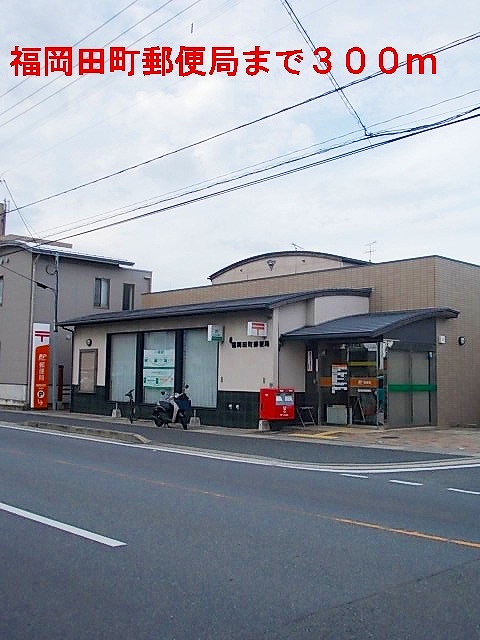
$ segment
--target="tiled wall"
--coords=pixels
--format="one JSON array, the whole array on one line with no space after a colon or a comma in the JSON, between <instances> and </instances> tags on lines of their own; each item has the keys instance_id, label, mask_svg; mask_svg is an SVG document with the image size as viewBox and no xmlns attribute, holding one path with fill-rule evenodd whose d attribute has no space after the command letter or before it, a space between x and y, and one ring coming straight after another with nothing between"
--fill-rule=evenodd
<instances>
[{"instance_id":1,"label":"tiled wall","mask_svg":"<svg viewBox=\"0 0 480 640\"><path fill-rule=\"evenodd\" d=\"M438 372L437 370L439 423L453 425L480 425L480 299L480 270L477 266L438 259L436 266L436 284L437 291L436 306L450 306L460 311L459 317L455 320L437 322L437 334L445 335L446 340L445 344L437 344ZM461 336L465 338L465 345L460 345L457 339Z\"/></svg>"},{"instance_id":2,"label":"tiled wall","mask_svg":"<svg viewBox=\"0 0 480 640\"><path fill-rule=\"evenodd\" d=\"M219 391L217 409L196 409L196 414L200 419L202 425L207 425L251 429L258 427L259 413L259 394L252 392ZM105 387L98 387L95 394L78 394L78 388L74 387L72 406L71 411L79 413L88 413L100 415L111 415L116 403L105 400ZM137 418L150 419L152 411L151 405L139 405L137 409ZM126 415L127 403L118 403L123 416ZM303 401L303 394L297 394L297 403ZM279 428L286 423L283 422L272 426Z\"/></svg>"},{"instance_id":3,"label":"tiled wall","mask_svg":"<svg viewBox=\"0 0 480 640\"><path fill-rule=\"evenodd\" d=\"M370 311L417 308L434 306L434 287L435 257L422 258L385 263L335 269L285 276L280 276L235 283L223 284L154 293L143 296L143 307L150 308L164 306L205 302L226 299L271 295L328 288L352 288L373 287Z\"/></svg>"}]
</instances>

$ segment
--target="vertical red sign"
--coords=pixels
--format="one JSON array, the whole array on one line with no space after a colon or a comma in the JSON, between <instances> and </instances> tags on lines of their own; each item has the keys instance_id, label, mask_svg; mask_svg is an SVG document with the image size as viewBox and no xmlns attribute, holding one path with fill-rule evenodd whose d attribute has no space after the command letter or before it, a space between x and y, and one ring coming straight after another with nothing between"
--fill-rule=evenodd
<instances>
[{"instance_id":1,"label":"vertical red sign","mask_svg":"<svg viewBox=\"0 0 480 640\"><path fill-rule=\"evenodd\" d=\"M34 323L33 328L32 363L31 407L34 409L48 409L49 359L50 325L42 323Z\"/></svg>"}]
</instances>

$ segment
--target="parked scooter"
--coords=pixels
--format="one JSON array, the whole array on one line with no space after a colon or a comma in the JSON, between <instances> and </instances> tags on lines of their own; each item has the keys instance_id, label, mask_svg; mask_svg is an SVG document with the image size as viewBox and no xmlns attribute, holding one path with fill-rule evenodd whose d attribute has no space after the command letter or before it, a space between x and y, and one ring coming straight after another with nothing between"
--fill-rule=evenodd
<instances>
[{"instance_id":1,"label":"parked scooter","mask_svg":"<svg viewBox=\"0 0 480 640\"><path fill-rule=\"evenodd\" d=\"M190 416L191 405L191 401L186 392L188 384L182 393L176 393L166 399L159 400L153 410L152 416L155 423L159 427L164 426L168 427L172 423L181 423L184 430L187 430L188 421Z\"/></svg>"}]
</instances>

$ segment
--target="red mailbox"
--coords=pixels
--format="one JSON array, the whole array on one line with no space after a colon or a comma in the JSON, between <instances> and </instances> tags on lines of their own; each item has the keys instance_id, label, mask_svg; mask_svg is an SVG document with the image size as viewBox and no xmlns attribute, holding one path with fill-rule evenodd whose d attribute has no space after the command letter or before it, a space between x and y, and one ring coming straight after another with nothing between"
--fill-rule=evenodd
<instances>
[{"instance_id":1,"label":"red mailbox","mask_svg":"<svg viewBox=\"0 0 480 640\"><path fill-rule=\"evenodd\" d=\"M295 420L294 389L266 388L262 388L260 391L259 414L259 418L263 420Z\"/></svg>"}]
</instances>

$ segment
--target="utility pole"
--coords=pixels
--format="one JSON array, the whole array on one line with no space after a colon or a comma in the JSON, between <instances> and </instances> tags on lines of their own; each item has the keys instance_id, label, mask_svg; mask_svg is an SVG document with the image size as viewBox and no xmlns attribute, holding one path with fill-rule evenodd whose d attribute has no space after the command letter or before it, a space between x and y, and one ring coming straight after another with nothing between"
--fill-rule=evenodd
<instances>
[{"instance_id":1,"label":"utility pole","mask_svg":"<svg viewBox=\"0 0 480 640\"><path fill-rule=\"evenodd\" d=\"M52 287L36 281L35 284L41 288L50 290L52 292L53 296L52 331L50 337L50 342L52 349L52 410L57 411L57 395L58 391L57 386L58 373L57 370L58 366L57 363L58 357L57 353L58 323L58 299L59 277L59 258L58 254L55 254L55 261L53 270L49 270L50 265L46 265L46 272L50 275L54 275L55 279L54 287Z\"/></svg>"},{"instance_id":2,"label":"utility pole","mask_svg":"<svg viewBox=\"0 0 480 640\"><path fill-rule=\"evenodd\" d=\"M7 210L6 201L5 199L3 203L0 202L0 237L5 236L6 234L6 216Z\"/></svg>"},{"instance_id":3,"label":"utility pole","mask_svg":"<svg viewBox=\"0 0 480 640\"><path fill-rule=\"evenodd\" d=\"M52 410L56 412L57 408L58 391L57 387L58 383L57 379L58 375L57 369L58 369L57 363L58 357L57 353L58 323L58 287L59 257L57 253L55 256L55 268L54 272L55 280L55 285L53 291L54 300L53 311L53 332L51 336L52 344Z\"/></svg>"}]
</instances>

